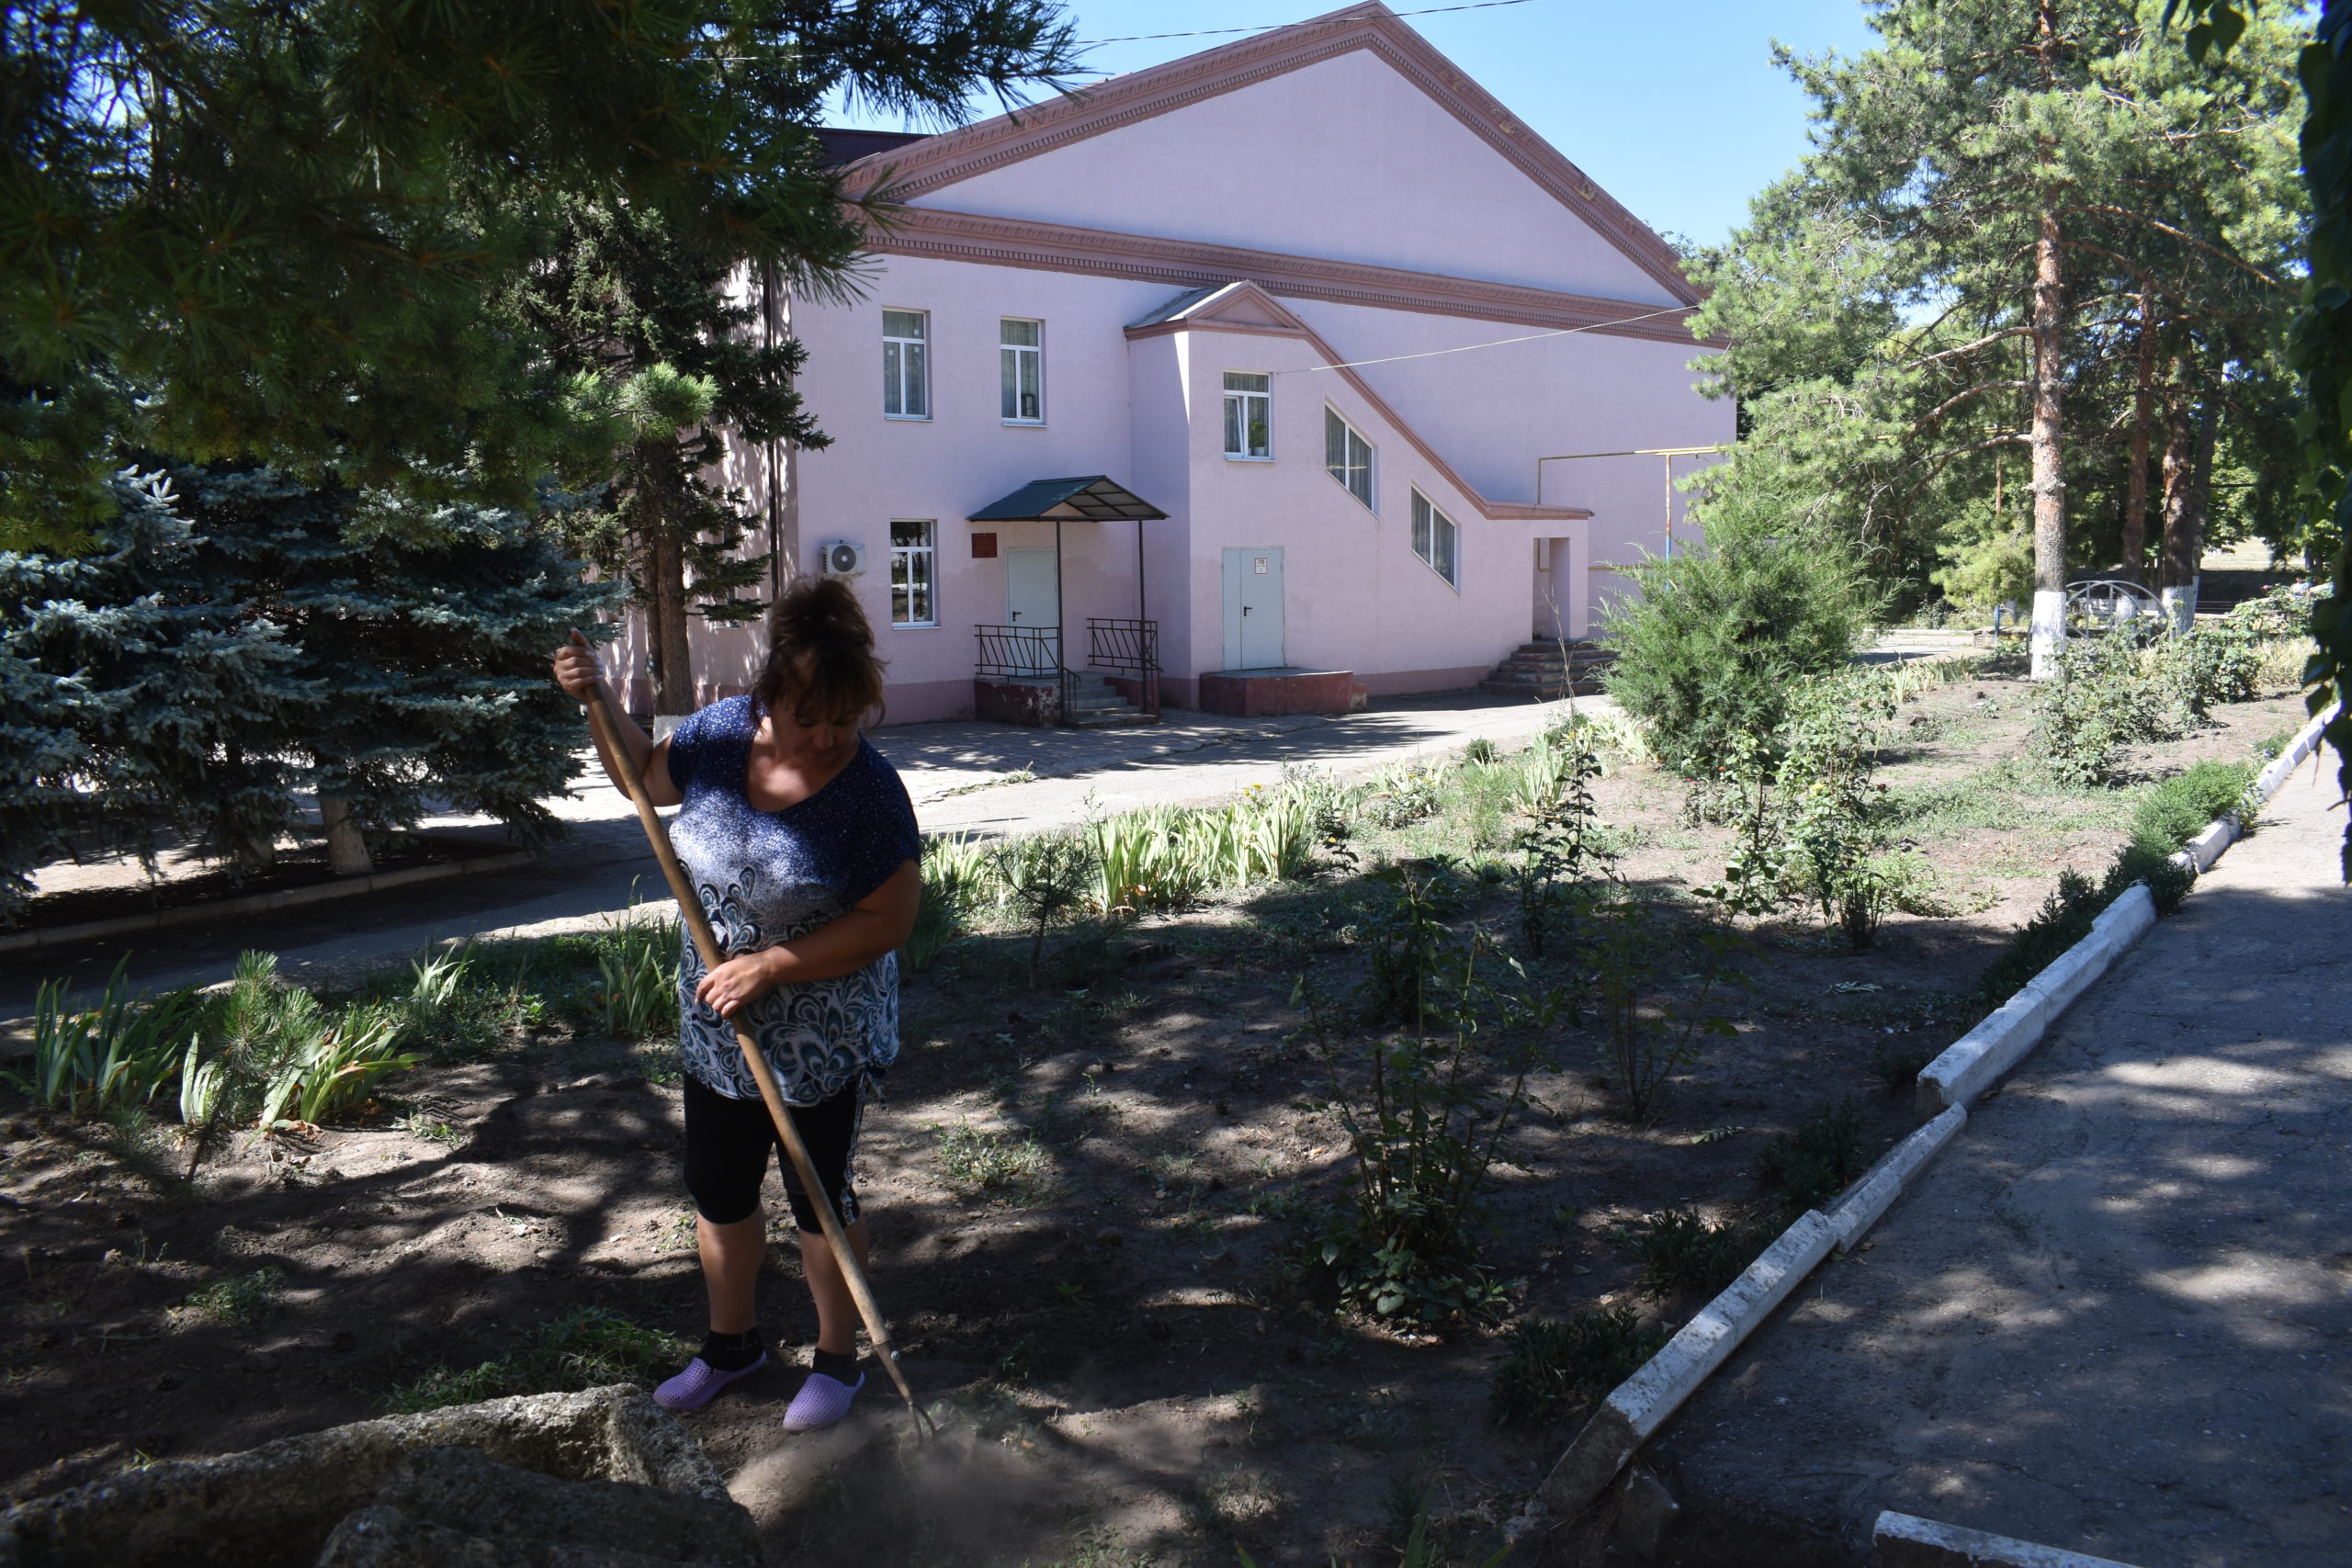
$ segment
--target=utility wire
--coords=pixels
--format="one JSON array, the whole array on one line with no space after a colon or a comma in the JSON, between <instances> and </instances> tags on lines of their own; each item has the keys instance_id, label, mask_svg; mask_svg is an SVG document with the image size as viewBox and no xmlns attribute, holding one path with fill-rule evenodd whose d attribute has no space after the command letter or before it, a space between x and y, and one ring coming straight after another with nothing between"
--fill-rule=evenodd
<instances>
[{"instance_id":1,"label":"utility wire","mask_svg":"<svg viewBox=\"0 0 2352 1568\"><path fill-rule=\"evenodd\" d=\"M1677 305L1631 317L1585 324L1576 328L1550 331L1488 342L1404 355L1273 372L1277 375L1303 374L1431 357L1565 335L1569 335L1642 321L1662 316L1684 313L1694 307Z\"/></svg>"},{"instance_id":2,"label":"utility wire","mask_svg":"<svg viewBox=\"0 0 2352 1568\"><path fill-rule=\"evenodd\" d=\"M1088 48L1113 43L1212 36L1226 36L1260 33L1310 24L1301 22L1216 29L1202 29L1147 35L1133 35L1099 39L1079 40L1074 47ZM1399 17L1489 8L1528 3L1528 0L1475 0L1469 3L1395 13ZM1322 19L1329 23L1359 21L1363 18L1351 17Z\"/></svg>"}]
</instances>

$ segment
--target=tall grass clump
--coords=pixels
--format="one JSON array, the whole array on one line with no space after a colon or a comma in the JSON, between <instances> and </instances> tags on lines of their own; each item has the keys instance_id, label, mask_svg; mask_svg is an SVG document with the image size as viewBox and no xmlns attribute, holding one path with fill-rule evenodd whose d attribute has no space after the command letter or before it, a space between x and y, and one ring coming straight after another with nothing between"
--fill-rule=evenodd
<instances>
[{"instance_id":1,"label":"tall grass clump","mask_svg":"<svg viewBox=\"0 0 2352 1568\"><path fill-rule=\"evenodd\" d=\"M275 953L243 953L228 990L207 998L199 1047L189 1052L184 1070L201 1072L209 1062L218 1075L198 1129L198 1149L217 1124L253 1123L266 1128L288 1120L317 1123L364 1101L382 1077L417 1065L424 1057L398 1050L404 1018L395 1005L365 1002L330 1010L310 992L279 978Z\"/></svg>"},{"instance_id":2,"label":"tall grass clump","mask_svg":"<svg viewBox=\"0 0 2352 1568\"><path fill-rule=\"evenodd\" d=\"M594 953L599 977L592 997L607 1033L631 1039L662 1038L675 1032L679 1014L678 975L683 929L674 916L638 919L633 906L630 918L611 921L594 938Z\"/></svg>"},{"instance_id":3,"label":"tall grass clump","mask_svg":"<svg viewBox=\"0 0 2352 1568\"><path fill-rule=\"evenodd\" d=\"M145 1108L179 1068L198 1010L193 991L183 989L153 999L131 993L127 977L127 959L117 964L96 1007L81 1010L69 1007L67 981L50 981L38 987L29 1072L0 1075L45 1107L83 1119L106 1118L119 1111Z\"/></svg>"},{"instance_id":4,"label":"tall grass clump","mask_svg":"<svg viewBox=\"0 0 2352 1568\"><path fill-rule=\"evenodd\" d=\"M916 920L903 953L910 968L919 973L926 969L967 933L972 915L990 897L989 855L983 844L967 835L925 839L922 860L922 883Z\"/></svg>"},{"instance_id":5,"label":"tall grass clump","mask_svg":"<svg viewBox=\"0 0 2352 1568\"><path fill-rule=\"evenodd\" d=\"M1643 1322L1632 1307L1622 1304L1577 1314L1566 1320L1526 1319L1512 1325L1505 1335L1504 1355L1492 1376L1490 1413L1498 1425L1523 1425L1544 1420L1567 1408L1599 1399L1634 1372L1662 1348L1668 1337L1661 1327Z\"/></svg>"}]
</instances>

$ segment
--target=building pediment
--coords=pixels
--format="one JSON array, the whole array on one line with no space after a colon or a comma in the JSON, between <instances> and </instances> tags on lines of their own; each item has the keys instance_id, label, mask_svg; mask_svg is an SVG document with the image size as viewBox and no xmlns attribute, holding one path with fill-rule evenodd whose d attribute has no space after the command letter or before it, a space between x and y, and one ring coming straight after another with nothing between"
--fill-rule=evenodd
<instances>
[{"instance_id":1,"label":"building pediment","mask_svg":"<svg viewBox=\"0 0 2352 1568\"><path fill-rule=\"evenodd\" d=\"M1107 82L1028 108L877 153L847 166L853 193L884 186L910 218L930 210L969 220L1011 220L1169 242L1197 242L1614 301L1692 306L1702 299L1667 244L1383 5L1363 4Z\"/></svg>"}]
</instances>

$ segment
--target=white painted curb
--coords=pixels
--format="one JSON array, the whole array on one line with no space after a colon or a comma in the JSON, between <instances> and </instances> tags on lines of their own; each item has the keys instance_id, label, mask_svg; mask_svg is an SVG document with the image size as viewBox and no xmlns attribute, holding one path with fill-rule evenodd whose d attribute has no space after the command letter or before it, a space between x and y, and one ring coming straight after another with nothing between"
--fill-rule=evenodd
<instances>
[{"instance_id":1,"label":"white painted curb","mask_svg":"<svg viewBox=\"0 0 2352 1568\"><path fill-rule=\"evenodd\" d=\"M1881 1218L1914 1175L1920 1171L1957 1134L1967 1119L1966 1108L1957 1105L1946 1110L1898 1144L1853 1186L1827 1215L1839 1253L1849 1251L1860 1235Z\"/></svg>"},{"instance_id":2,"label":"white painted curb","mask_svg":"<svg viewBox=\"0 0 2352 1568\"><path fill-rule=\"evenodd\" d=\"M2324 729L2335 715L2332 709L2312 718L2289 745L2258 776L2251 793L2256 805L2267 802L2301 763L2317 749Z\"/></svg>"},{"instance_id":3,"label":"white painted curb","mask_svg":"<svg viewBox=\"0 0 2352 1568\"><path fill-rule=\"evenodd\" d=\"M2128 1564L1885 1510L1879 1516L1873 1529L1871 1568L2131 1568Z\"/></svg>"},{"instance_id":4,"label":"white painted curb","mask_svg":"<svg viewBox=\"0 0 2352 1568\"><path fill-rule=\"evenodd\" d=\"M1838 1239L1826 1216L1810 1210L1688 1324L1661 1350L1608 1396L1543 1483L1528 1512L1568 1517L1580 1513L1600 1496L1631 1456L1780 1304L1829 1252Z\"/></svg>"},{"instance_id":5,"label":"white painted curb","mask_svg":"<svg viewBox=\"0 0 2352 1568\"><path fill-rule=\"evenodd\" d=\"M1874 1165L1827 1214L1806 1213L1646 1363L1609 1394L1550 1472L1522 1514L1505 1529L1515 1540L1546 1516L1571 1519L1594 1504L1642 1445L1833 1250L1848 1251L1965 1124L1968 1103L2023 1056L2066 1009L2156 921L2153 897L2143 883L2129 888L2096 919L2091 931L1920 1073L1917 1089L1918 1108L1930 1119ZM1883 1556L1886 1563L2018 1563L2031 1568L2130 1568L2124 1565L1887 1513L1878 1528L1923 1529L1941 1536L1883 1537L1893 1551L1929 1551L1945 1540L1962 1543L1962 1556ZM2259 807L2313 750L2329 716L2312 719L2248 791L2252 805ZM2205 871L2239 835L2233 818L2211 822L2181 856ZM2041 1554L2022 1557L1965 1556L1970 1541Z\"/></svg>"},{"instance_id":6,"label":"white painted curb","mask_svg":"<svg viewBox=\"0 0 2352 1568\"><path fill-rule=\"evenodd\" d=\"M0 935L0 954L63 945L132 932L340 899L415 885L519 868L539 860L540 852L526 849L435 865L413 867L268 892L201 901L141 914Z\"/></svg>"},{"instance_id":7,"label":"white painted curb","mask_svg":"<svg viewBox=\"0 0 2352 1568\"><path fill-rule=\"evenodd\" d=\"M2066 1008L2155 921L2154 900L2145 885L2133 885L2096 919L2091 931L1969 1032L1928 1065L1917 1077L1917 1103L1922 1114L1937 1114L1948 1108L1967 1104L2025 1055Z\"/></svg>"}]
</instances>

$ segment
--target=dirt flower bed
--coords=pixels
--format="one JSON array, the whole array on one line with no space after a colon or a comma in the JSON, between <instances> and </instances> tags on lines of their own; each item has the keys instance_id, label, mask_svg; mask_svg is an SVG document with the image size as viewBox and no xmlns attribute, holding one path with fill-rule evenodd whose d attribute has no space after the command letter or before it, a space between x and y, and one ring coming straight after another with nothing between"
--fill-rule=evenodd
<instances>
[{"instance_id":1,"label":"dirt flower bed","mask_svg":"<svg viewBox=\"0 0 2352 1568\"><path fill-rule=\"evenodd\" d=\"M1593 1395L1695 1309L1804 1188L1871 1158L1910 1128L1909 1074L1982 1015L1976 978L2068 867L2096 877L2113 859L2143 783L2206 759L2248 760L2299 723L2290 696L2234 705L2184 739L2131 752L2120 788L2061 789L2028 756L2027 683L1990 675L1928 690L1898 709L1877 773L1899 835L1933 868L1932 915L1893 913L1866 952L1803 910L1740 920L1704 1012L1723 1018L1636 1118L1606 1068L1604 1010L1586 1004L1542 1032L1524 1100L1497 1147L1477 1257L1489 1295L1469 1317L1430 1325L1341 1307L1317 1246L1349 1203L1355 1157L1333 1102L1363 1092L1362 1049L1398 1032L1356 1001L1395 863L1448 884L1447 932L1486 928L1495 965L1519 961L1526 991L1575 990L1586 951L1566 938L1534 954L1519 935L1510 754L1426 780L1434 808L1409 821L1359 796L1308 875L1107 926L1087 918L1047 930L1039 986L1027 979L1034 935L1011 919L947 942L905 986L905 1050L863 1147L860 1179L876 1238L874 1277L917 1388L940 1403L946 1438L916 1450L877 1376L844 1427L785 1442L777 1424L797 1372L774 1369L686 1420L762 1520L773 1561L1085 1564L1389 1562L1419 1517L1444 1560L1482 1562ZM439 998L451 1044L427 1066L384 1079L360 1113L319 1130L225 1137L191 1188L176 1180L177 1130L73 1121L17 1103L6 1122L0 1230L6 1250L0 1473L18 1498L158 1458L219 1451L436 1399L617 1376L653 1380L702 1324L672 1052L606 1027L643 1027L643 993L583 950L543 946L481 955L469 994ZM1732 850L1731 828L1691 818L1678 780L1606 751L1592 804L1627 897L1655 905L1679 943ZM789 1243L771 1249L763 1321L788 1346L812 1336ZM1345 1067L1336 1084L1305 1030L1301 981L1332 1001ZM1704 955L1670 966L1650 1003L1693 1008Z\"/></svg>"}]
</instances>

